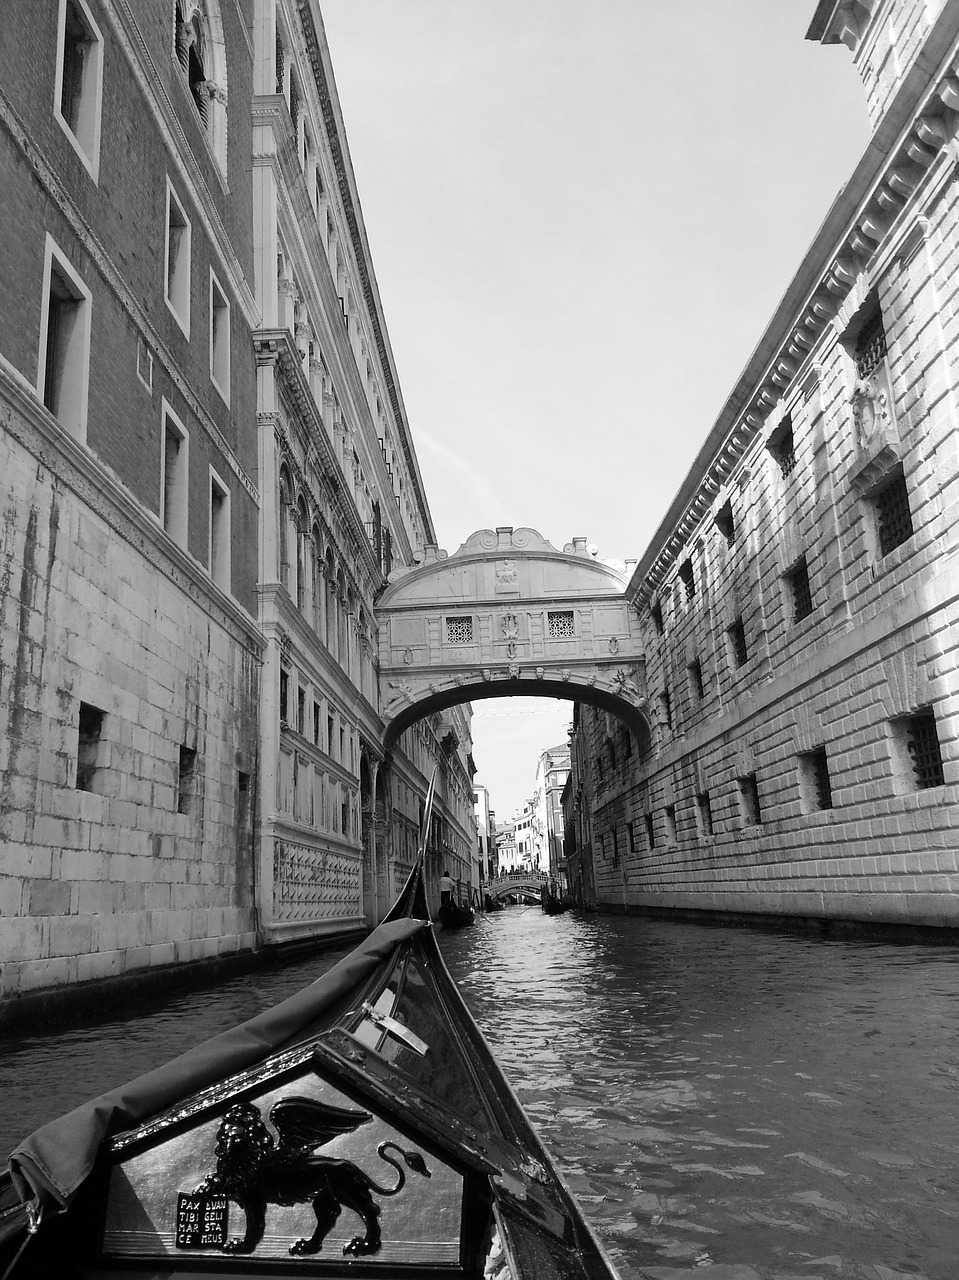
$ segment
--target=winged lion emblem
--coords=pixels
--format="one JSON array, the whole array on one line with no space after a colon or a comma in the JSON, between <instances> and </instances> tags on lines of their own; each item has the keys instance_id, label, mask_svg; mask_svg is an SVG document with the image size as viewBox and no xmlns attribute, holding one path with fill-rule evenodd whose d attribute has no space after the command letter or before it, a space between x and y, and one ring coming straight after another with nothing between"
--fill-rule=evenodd
<instances>
[{"instance_id":1,"label":"winged lion emblem","mask_svg":"<svg viewBox=\"0 0 959 1280\"><path fill-rule=\"evenodd\" d=\"M224 1195L238 1205L245 1214L245 1234L227 1239L219 1248L228 1253L252 1253L264 1236L267 1204L288 1206L310 1202L315 1216L313 1235L293 1241L288 1252L294 1256L316 1254L345 1207L361 1217L366 1233L354 1236L344 1248L343 1254L366 1255L378 1252L381 1246L380 1207L372 1196L396 1196L406 1184L405 1168L389 1151L395 1152L410 1169L427 1178L432 1176L422 1156L388 1141L378 1144L377 1155L398 1173L393 1187L380 1186L352 1161L316 1154L316 1149L372 1120L372 1116L364 1111L334 1107L307 1097L287 1097L273 1104L268 1117L279 1138L275 1140L254 1103L235 1103L225 1114L217 1130L215 1147L216 1167L195 1189L195 1194Z\"/></svg>"}]
</instances>

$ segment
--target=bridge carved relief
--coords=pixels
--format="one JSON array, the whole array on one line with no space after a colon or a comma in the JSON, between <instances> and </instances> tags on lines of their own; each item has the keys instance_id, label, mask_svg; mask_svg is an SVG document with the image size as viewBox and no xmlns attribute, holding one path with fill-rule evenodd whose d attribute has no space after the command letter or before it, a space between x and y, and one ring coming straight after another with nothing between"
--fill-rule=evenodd
<instances>
[{"instance_id":1,"label":"bridge carved relief","mask_svg":"<svg viewBox=\"0 0 959 1280\"><path fill-rule=\"evenodd\" d=\"M642 746L648 739L645 664L637 617L626 601L627 568L597 559L579 538L559 552L534 529L505 527L473 533L453 556L430 546L419 564L394 570L375 608L379 625L380 699L388 749L404 729L424 715L459 703L493 697L536 695L582 701L610 711L629 725Z\"/></svg>"}]
</instances>

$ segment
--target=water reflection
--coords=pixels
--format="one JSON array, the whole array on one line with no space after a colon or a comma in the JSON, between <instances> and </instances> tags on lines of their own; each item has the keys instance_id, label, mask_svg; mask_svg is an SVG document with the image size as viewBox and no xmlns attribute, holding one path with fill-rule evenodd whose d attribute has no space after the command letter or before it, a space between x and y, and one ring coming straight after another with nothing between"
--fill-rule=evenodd
<instances>
[{"instance_id":1,"label":"water reflection","mask_svg":"<svg viewBox=\"0 0 959 1280\"><path fill-rule=\"evenodd\" d=\"M859 1280L953 1280L959 1272L959 1171L957 954L951 950L891 946L623 919L556 917L517 908L489 917L469 933L443 940L448 959L468 1002L527 1107L627 1275L668 1280L705 1273L712 1280L780 1280L855 1277Z\"/></svg>"}]
</instances>

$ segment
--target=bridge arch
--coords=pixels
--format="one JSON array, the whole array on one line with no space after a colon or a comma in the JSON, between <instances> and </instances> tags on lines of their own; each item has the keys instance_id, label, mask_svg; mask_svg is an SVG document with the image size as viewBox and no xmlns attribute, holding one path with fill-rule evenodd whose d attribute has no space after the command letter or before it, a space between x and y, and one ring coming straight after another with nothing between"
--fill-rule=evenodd
<instances>
[{"instance_id":1,"label":"bridge arch","mask_svg":"<svg viewBox=\"0 0 959 1280\"><path fill-rule=\"evenodd\" d=\"M579 538L559 552L533 529L504 527L476 532L453 555L428 547L418 565L395 569L375 607L379 628L380 703L385 725L385 747L389 751L406 728L422 717L460 703L498 697L539 696L582 701L612 713L628 725L643 751L650 743L644 655L637 616L625 598L629 567L598 560Z\"/></svg>"}]
</instances>

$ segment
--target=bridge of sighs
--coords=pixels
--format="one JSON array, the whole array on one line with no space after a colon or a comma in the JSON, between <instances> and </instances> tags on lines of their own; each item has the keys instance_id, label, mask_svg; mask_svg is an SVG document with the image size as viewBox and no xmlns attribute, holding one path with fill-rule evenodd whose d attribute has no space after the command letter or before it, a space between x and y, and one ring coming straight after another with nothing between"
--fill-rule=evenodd
<instances>
[{"instance_id":1,"label":"bridge of sighs","mask_svg":"<svg viewBox=\"0 0 959 1280\"><path fill-rule=\"evenodd\" d=\"M388 750L411 723L435 711L485 698L536 695L585 702L609 711L628 724L642 747L648 742L645 666L638 619L625 597L629 576L627 566L601 561L587 548L585 539L577 539L558 551L533 529L503 527L472 534L453 556L430 546L419 564L394 570L376 606L380 640L380 690Z\"/></svg>"}]
</instances>

